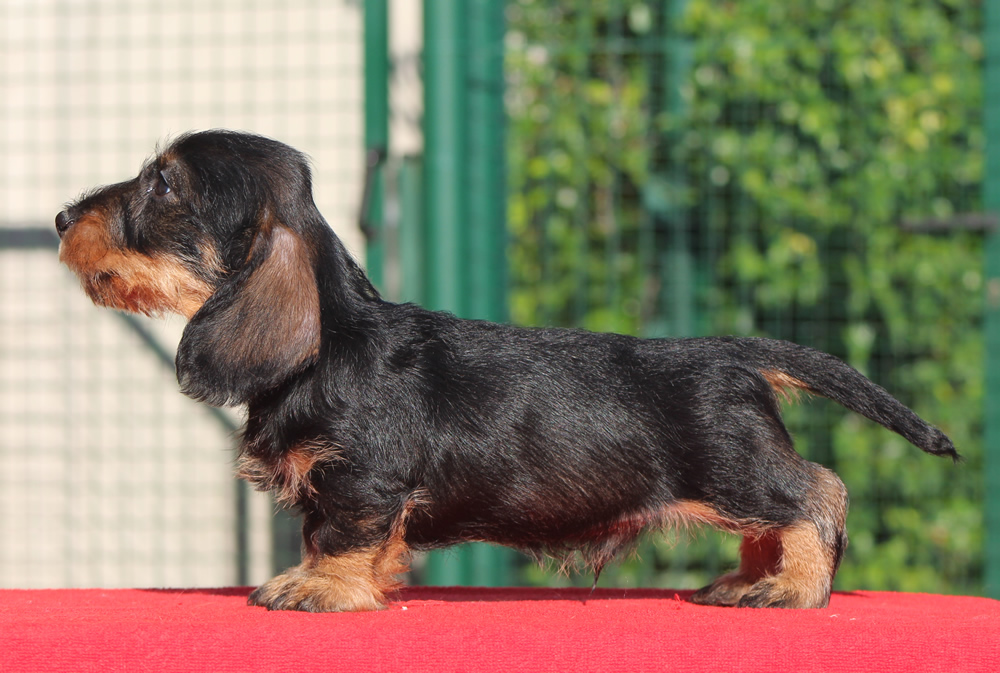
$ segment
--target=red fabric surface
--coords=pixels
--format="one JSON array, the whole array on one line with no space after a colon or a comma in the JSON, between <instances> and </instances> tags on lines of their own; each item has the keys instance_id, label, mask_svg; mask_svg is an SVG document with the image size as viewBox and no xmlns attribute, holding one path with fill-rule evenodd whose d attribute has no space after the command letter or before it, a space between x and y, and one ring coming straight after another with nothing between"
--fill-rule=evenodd
<instances>
[{"instance_id":1,"label":"red fabric surface","mask_svg":"<svg viewBox=\"0 0 1000 673\"><path fill-rule=\"evenodd\" d=\"M644 590L598 590L592 597L587 590L409 588L387 610L376 613L314 615L246 607L247 589L191 590L0 590L0 671L351 671L728 671L987 671L1000 672L1000 602L982 598L864 592L835 594L828 609L795 611L711 608L683 602L687 592Z\"/></svg>"}]
</instances>

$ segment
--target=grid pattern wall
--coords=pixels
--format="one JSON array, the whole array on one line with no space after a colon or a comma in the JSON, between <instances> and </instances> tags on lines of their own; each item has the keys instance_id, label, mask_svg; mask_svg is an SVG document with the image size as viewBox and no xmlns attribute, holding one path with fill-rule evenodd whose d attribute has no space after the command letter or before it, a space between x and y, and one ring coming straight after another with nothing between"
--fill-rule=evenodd
<instances>
[{"instance_id":1,"label":"grid pattern wall","mask_svg":"<svg viewBox=\"0 0 1000 673\"><path fill-rule=\"evenodd\" d=\"M199 586L261 581L272 572L268 527L273 507L262 495L246 499L233 479L232 426L240 420L195 404L179 394L170 363L184 321L131 320L90 304L69 272L58 264L51 221L62 205L90 187L131 178L157 145L187 130L221 127L254 131L290 143L313 157L317 205L351 249L362 245L355 224L363 170L361 101L362 83L360 2L200 0L168 3L101 0L1 0L0 13L0 586Z\"/></svg>"}]
</instances>

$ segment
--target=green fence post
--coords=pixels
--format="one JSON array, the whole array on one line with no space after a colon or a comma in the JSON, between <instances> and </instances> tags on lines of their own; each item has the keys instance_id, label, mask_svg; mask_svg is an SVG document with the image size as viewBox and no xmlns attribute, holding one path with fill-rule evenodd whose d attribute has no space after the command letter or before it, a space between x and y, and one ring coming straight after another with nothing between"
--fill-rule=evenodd
<instances>
[{"instance_id":1,"label":"green fence post","mask_svg":"<svg viewBox=\"0 0 1000 673\"><path fill-rule=\"evenodd\" d=\"M504 93L504 67L505 3L494 0L468 0L468 101L467 114L468 144L468 201L469 259L475 262L468 267L469 310L466 317L505 322L509 318L507 305L506 168Z\"/></svg>"},{"instance_id":2,"label":"green fence post","mask_svg":"<svg viewBox=\"0 0 1000 673\"><path fill-rule=\"evenodd\" d=\"M986 386L984 406L985 524L985 588L989 596L1000 599L1000 232L993 232L988 235L985 246L985 269L987 294L984 319L986 370ZM986 152L983 182L983 207L987 212L1000 213L1000 0L988 0L984 4L984 43L986 50L984 73L984 100L983 119L986 141Z\"/></svg>"},{"instance_id":3,"label":"green fence post","mask_svg":"<svg viewBox=\"0 0 1000 673\"><path fill-rule=\"evenodd\" d=\"M424 0L424 218L427 241L425 290L428 307L461 314L465 248L462 224L464 219L464 187L462 183L465 133L465 41L464 0ZM469 584L469 549L463 548L432 553L428 556L424 580L425 584Z\"/></svg>"},{"instance_id":4,"label":"green fence post","mask_svg":"<svg viewBox=\"0 0 1000 673\"><path fill-rule=\"evenodd\" d=\"M424 0L424 212L426 239L426 298L429 308L450 311L462 316L506 320L506 231L505 155L503 125L503 15L505 3L495 0ZM478 544L429 555L424 580L428 584L503 585L509 583L510 551Z\"/></svg>"},{"instance_id":5,"label":"green fence post","mask_svg":"<svg viewBox=\"0 0 1000 673\"><path fill-rule=\"evenodd\" d=\"M468 171L467 176L468 209L467 224L469 230L467 278L467 317L499 321L508 321L507 244L506 144L504 98L505 85L504 68L505 3L498 0L469 0L467 4L468 63L467 86ZM471 562L470 583L481 586L502 586L511 584L513 553L509 549L479 544L470 546Z\"/></svg>"},{"instance_id":6,"label":"green fence post","mask_svg":"<svg viewBox=\"0 0 1000 673\"><path fill-rule=\"evenodd\" d=\"M427 300L430 308L449 311L461 315L464 309L463 296L466 249L465 226L466 212L464 176L466 169L466 67L465 0L424 0L424 156L425 220L427 224Z\"/></svg>"},{"instance_id":7,"label":"green fence post","mask_svg":"<svg viewBox=\"0 0 1000 673\"><path fill-rule=\"evenodd\" d=\"M671 158L668 176L669 191L668 198L669 208L667 217L670 227L670 237L667 253L667 270L671 298L668 314L673 336L684 337L696 335L696 264L690 228L689 205L687 201L687 184L686 169ZM692 46L682 34L679 27L686 7L686 0L672 0L667 7L666 43L667 75L665 109L674 116L681 116L687 108L681 93L691 67L692 55ZM676 138L670 138L668 142L672 148Z\"/></svg>"},{"instance_id":8,"label":"green fence post","mask_svg":"<svg viewBox=\"0 0 1000 673\"><path fill-rule=\"evenodd\" d=\"M364 143L367 157L372 150L384 153L388 150L389 132L388 82L389 72L388 13L387 0L366 0L363 5L364 19ZM384 264L385 244L383 232L383 216L384 178L381 170L376 168L369 188L366 225L366 269L376 287L381 286L384 281Z\"/></svg>"},{"instance_id":9,"label":"green fence post","mask_svg":"<svg viewBox=\"0 0 1000 673\"><path fill-rule=\"evenodd\" d=\"M641 255L657 255L664 290L659 297L659 318L644 326L644 336L689 337L699 333L698 304L699 271L690 228L689 205L687 201L687 169L676 162L672 154L680 139L680 133L675 131L661 136L652 150L653 173L645 187L643 204L651 220L650 226L655 230L662 230L665 235L662 241L649 240L647 244L656 246L657 251L643 250ZM674 119L682 117L687 107L681 92L691 69L693 47L679 29L687 4L686 0L669 0L655 7L653 27L646 39L650 42L649 52L657 55L659 67L650 68L653 118L663 113Z\"/></svg>"},{"instance_id":10,"label":"green fence post","mask_svg":"<svg viewBox=\"0 0 1000 673\"><path fill-rule=\"evenodd\" d=\"M401 279L399 300L426 305L426 253L425 248L427 241L424 218L422 160L416 156L403 157L398 175L398 195L400 207L398 246L398 257Z\"/></svg>"}]
</instances>

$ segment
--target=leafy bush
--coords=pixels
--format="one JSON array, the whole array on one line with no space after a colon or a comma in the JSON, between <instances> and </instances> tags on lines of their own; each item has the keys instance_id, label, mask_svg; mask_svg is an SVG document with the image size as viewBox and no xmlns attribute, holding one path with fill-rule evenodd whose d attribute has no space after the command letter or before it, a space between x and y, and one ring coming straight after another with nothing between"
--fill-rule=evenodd
<instances>
[{"instance_id":1,"label":"leafy bush","mask_svg":"<svg viewBox=\"0 0 1000 673\"><path fill-rule=\"evenodd\" d=\"M790 339L835 353L859 368L951 435L969 461L957 468L928 457L885 430L822 401L788 408L787 419L802 453L837 470L852 492L851 545L837 581L840 588L981 592L981 455L983 375L981 237L954 229L933 233L909 231L903 224L978 210L983 161L980 6L948 0L907 0L891 3L688 0L677 20L663 3L605 0L585 4L520 0L510 6L508 43L512 316L521 323L566 324L643 334L742 333ZM709 535L686 545L644 544L645 567L627 561L607 582L695 585L735 558L735 544Z\"/></svg>"}]
</instances>

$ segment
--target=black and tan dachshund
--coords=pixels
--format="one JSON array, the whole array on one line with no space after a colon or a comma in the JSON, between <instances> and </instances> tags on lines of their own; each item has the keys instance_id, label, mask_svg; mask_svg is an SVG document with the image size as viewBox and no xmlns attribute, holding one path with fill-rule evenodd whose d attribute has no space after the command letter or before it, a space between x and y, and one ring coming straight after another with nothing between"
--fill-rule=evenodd
<instances>
[{"instance_id":1,"label":"black and tan dachshund","mask_svg":"<svg viewBox=\"0 0 1000 673\"><path fill-rule=\"evenodd\" d=\"M189 319L175 359L182 392L215 406L246 405L248 415L239 450L240 475L303 513L303 561L252 592L249 603L270 608L329 612L384 608L411 552L475 540L507 545L539 557L580 558L595 573L646 530L682 522L705 523L742 536L740 567L694 594L692 601L710 605L811 608L827 606L835 573L845 551L847 494L836 474L799 456L781 420L779 401L796 390L825 396L895 432L930 454L959 458L949 439L864 376L833 356L790 343L756 338L644 339L566 329L529 329L472 320L382 299L313 204L309 164L299 151L264 137L224 130L185 134L145 164L137 178L88 193L56 216L61 256L96 304L149 315L175 312Z\"/></svg>"}]
</instances>

